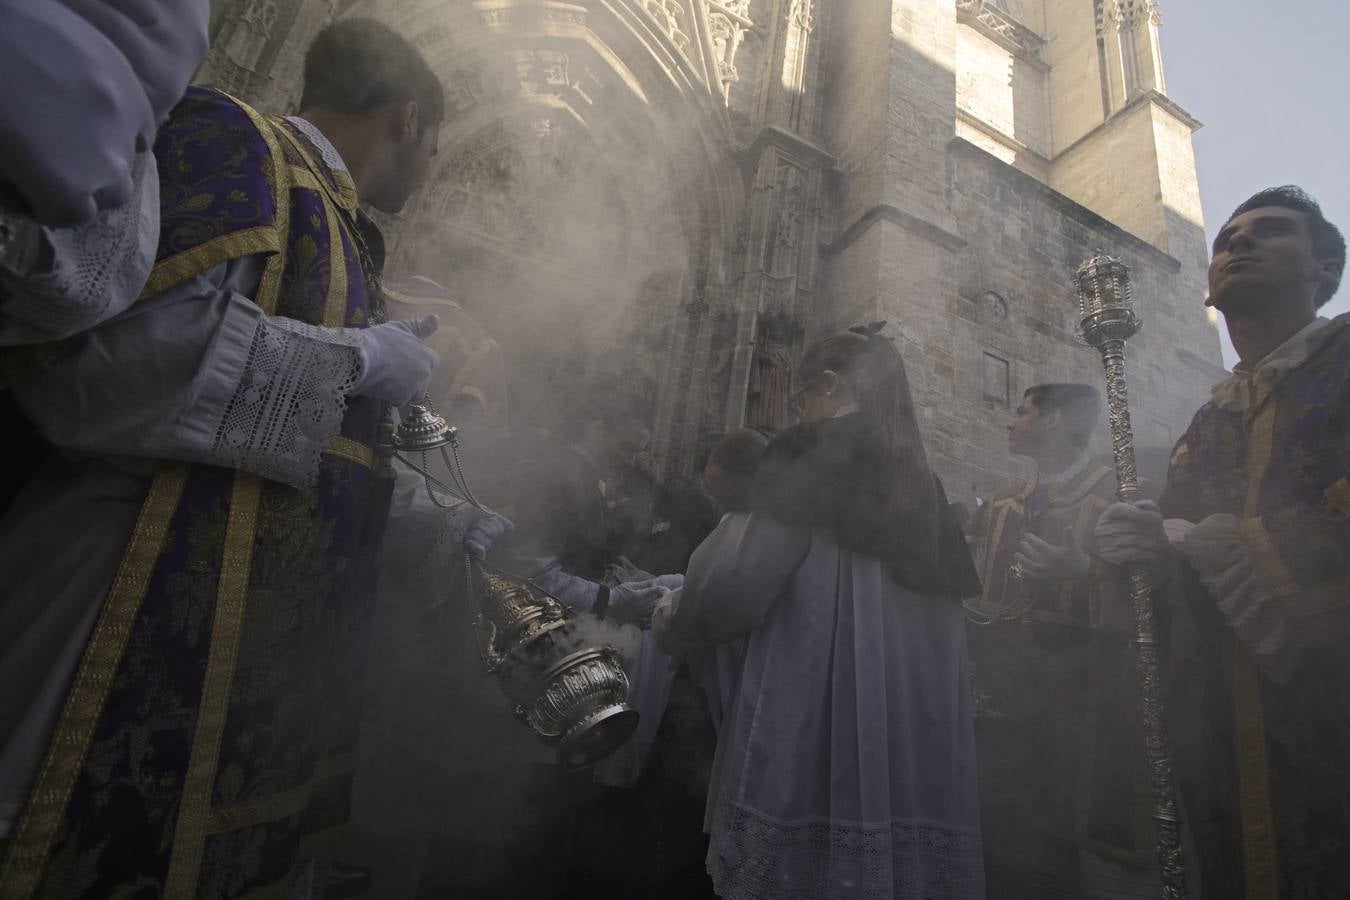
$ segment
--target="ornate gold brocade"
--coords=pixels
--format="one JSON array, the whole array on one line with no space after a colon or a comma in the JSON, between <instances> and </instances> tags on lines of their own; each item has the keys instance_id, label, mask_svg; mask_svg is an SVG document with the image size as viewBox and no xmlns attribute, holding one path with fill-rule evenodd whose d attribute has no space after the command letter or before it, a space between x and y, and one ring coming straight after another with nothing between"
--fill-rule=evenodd
<instances>
[{"instance_id":1,"label":"ornate gold brocade","mask_svg":"<svg viewBox=\"0 0 1350 900\"><path fill-rule=\"evenodd\" d=\"M331 439L323 451L326 454L356 463L368 469L373 469L375 462L375 452L373 448L352 439L340 436Z\"/></svg>"},{"instance_id":2,"label":"ornate gold brocade","mask_svg":"<svg viewBox=\"0 0 1350 900\"><path fill-rule=\"evenodd\" d=\"M1234 636L1232 640L1233 674L1233 706L1237 776L1247 900L1278 900L1279 874L1264 721L1257 664L1250 650ZM1245 501L1245 518L1259 522L1258 516L1262 478L1271 459L1277 407L1266 397L1256 401L1247 452L1248 494Z\"/></svg>"},{"instance_id":3,"label":"ornate gold brocade","mask_svg":"<svg viewBox=\"0 0 1350 900\"><path fill-rule=\"evenodd\" d=\"M223 733L244 616L250 576L262 479L242 472L235 474L205 675L192 749L179 808L171 860L165 884L166 897L191 897L195 891L207 829L221 737Z\"/></svg>"},{"instance_id":4,"label":"ornate gold brocade","mask_svg":"<svg viewBox=\"0 0 1350 900\"><path fill-rule=\"evenodd\" d=\"M162 463L143 504L119 568L83 654L42 765L36 777L21 819L10 837L5 864L0 873L0 899L23 900L32 896L41 876L72 789L85 758L97 722L159 556L162 551L189 472L186 464Z\"/></svg>"},{"instance_id":5,"label":"ornate gold brocade","mask_svg":"<svg viewBox=\"0 0 1350 900\"><path fill-rule=\"evenodd\" d=\"M282 257L287 229L290 185L283 172L284 162L274 130L264 116L239 99L224 94L246 115L266 144L269 156L265 177L271 191L275 213L273 223L230 233L196 244L187 250L156 263L138 299L149 297L223 262L260 253L271 254L274 259Z\"/></svg>"},{"instance_id":6,"label":"ornate gold brocade","mask_svg":"<svg viewBox=\"0 0 1350 900\"><path fill-rule=\"evenodd\" d=\"M333 778L349 776L355 772L357 760L355 754L345 754L321 760L317 763L313 777L305 783L294 788L261 797L220 805L209 811L205 829L207 834L221 833L254 826L297 815L304 810L316 787Z\"/></svg>"}]
</instances>

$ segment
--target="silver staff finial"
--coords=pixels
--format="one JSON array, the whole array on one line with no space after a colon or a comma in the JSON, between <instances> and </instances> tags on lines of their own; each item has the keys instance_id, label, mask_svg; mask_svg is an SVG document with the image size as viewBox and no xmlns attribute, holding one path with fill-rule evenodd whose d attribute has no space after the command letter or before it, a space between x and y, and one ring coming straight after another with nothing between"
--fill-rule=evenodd
<instances>
[{"instance_id":1,"label":"silver staff finial","mask_svg":"<svg viewBox=\"0 0 1350 900\"><path fill-rule=\"evenodd\" d=\"M1078 291L1082 334L1087 343L1098 348L1110 341L1125 341L1138 332L1142 324L1134 309L1130 279L1128 269L1118 258L1099 253L1079 266L1075 274L1075 283Z\"/></svg>"}]
</instances>

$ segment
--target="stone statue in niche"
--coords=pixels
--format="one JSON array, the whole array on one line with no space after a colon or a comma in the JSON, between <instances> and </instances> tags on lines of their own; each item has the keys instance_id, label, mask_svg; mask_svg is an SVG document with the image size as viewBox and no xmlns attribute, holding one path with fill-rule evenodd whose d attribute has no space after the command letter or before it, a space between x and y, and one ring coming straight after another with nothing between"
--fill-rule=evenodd
<instances>
[{"instance_id":1,"label":"stone statue in niche","mask_svg":"<svg viewBox=\"0 0 1350 900\"><path fill-rule=\"evenodd\" d=\"M735 65L735 58L743 32L740 22L735 22L725 14L714 12L709 15L709 25L714 51L714 58L720 79L724 88L731 82L738 80L738 74Z\"/></svg>"},{"instance_id":2,"label":"stone statue in niche","mask_svg":"<svg viewBox=\"0 0 1350 900\"><path fill-rule=\"evenodd\" d=\"M780 166L776 186L779 195L771 262L769 272L779 278L795 273L797 251L800 243L805 204L805 185L802 171L793 166Z\"/></svg>"},{"instance_id":3,"label":"stone statue in niche","mask_svg":"<svg viewBox=\"0 0 1350 900\"><path fill-rule=\"evenodd\" d=\"M813 31L814 23L811 6L811 0L792 0L789 14L789 18L796 28L803 32Z\"/></svg>"},{"instance_id":4,"label":"stone statue in niche","mask_svg":"<svg viewBox=\"0 0 1350 900\"><path fill-rule=\"evenodd\" d=\"M777 335L767 331L762 333L756 345L749 372L746 417L747 426L776 431L789 425L793 367L791 351L787 342Z\"/></svg>"}]
</instances>

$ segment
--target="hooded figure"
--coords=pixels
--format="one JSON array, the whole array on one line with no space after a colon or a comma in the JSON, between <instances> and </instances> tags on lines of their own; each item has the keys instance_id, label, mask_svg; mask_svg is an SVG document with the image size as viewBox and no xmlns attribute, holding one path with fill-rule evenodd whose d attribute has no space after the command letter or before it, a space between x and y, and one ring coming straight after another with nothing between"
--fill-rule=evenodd
<instances>
[{"instance_id":1,"label":"hooded figure","mask_svg":"<svg viewBox=\"0 0 1350 900\"><path fill-rule=\"evenodd\" d=\"M705 822L712 838L707 865L720 898L984 897L973 732L961 599L979 588L963 537L925 457L900 354L871 327L827 338L806 352L793 405L802 422L772 440L758 473L749 511L729 514L693 555L684 586L659 606L653 628L668 651L745 639L744 664L721 726Z\"/></svg>"}]
</instances>

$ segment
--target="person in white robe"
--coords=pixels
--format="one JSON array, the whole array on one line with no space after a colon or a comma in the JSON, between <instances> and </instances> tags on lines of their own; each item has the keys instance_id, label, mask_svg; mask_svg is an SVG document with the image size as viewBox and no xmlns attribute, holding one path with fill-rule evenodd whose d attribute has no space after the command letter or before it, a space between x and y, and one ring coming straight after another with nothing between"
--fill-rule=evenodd
<instances>
[{"instance_id":1,"label":"person in white robe","mask_svg":"<svg viewBox=\"0 0 1350 900\"><path fill-rule=\"evenodd\" d=\"M159 236L159 201L156 162L150 148L157 126L184 91L189 78L206 54L207 0L139 0L115 4L99 0L0 0L0 82L23 87L0 92L0 348L67 338L123 311L137 297L149 274ZM6 383L18 374L5 371Z\"/></svg>"},{"instance_id":2,"label":"person in white robe","mask_svg":"<svg viewBox=\"0 0 1350 900\"><path fill-rule=\"evenodd\" d=\"M712 838L707 863L718 895L728 900L984 897L972 716L961 600L976 579L967 550L938 482L928 469L900 356L877 325L828 338L805 353L794 403L804 421L772 441L756 479L751 511L729 514L695 553L683 587L661 602L652 627L668 652L745 640L744 662L721 726L705 822Z\"/></svg>"},{"instance_id":3,"label":"person in white robe","mask_svg":"<svg viewBox=\"0 0 1350 900\"><path fill-rule=\"evenodd\" d=\"M135 204L140 168L152 145L158 127L181 96L207 52L209 2L199 0L0 0L0 84L7 86L0 94L0 251L7 232L27 219L43 227L68 228L93 223L101 212Z\"/></svg>"}]
</instances>

